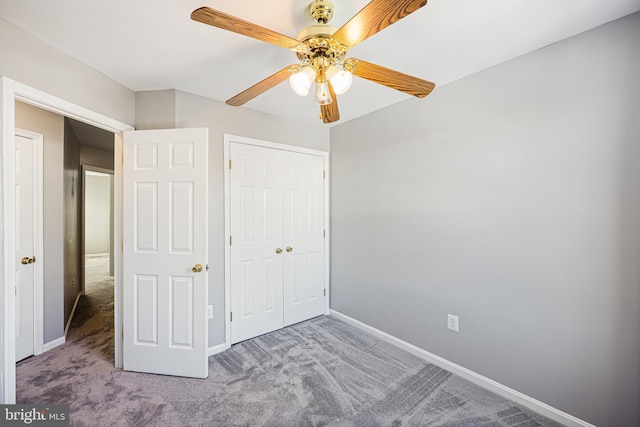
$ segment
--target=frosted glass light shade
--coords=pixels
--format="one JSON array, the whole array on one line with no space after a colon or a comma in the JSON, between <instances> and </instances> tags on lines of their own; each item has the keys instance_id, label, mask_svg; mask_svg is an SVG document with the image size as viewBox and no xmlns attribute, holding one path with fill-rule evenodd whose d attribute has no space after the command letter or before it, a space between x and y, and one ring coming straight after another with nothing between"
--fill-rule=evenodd
<instances>
[{"instance_id":1,"label":"frosted glass light shade","mask_svg":"<svg viewBox=\"0 0 640 427\"><path fill-rule=\"evenodd\" d=\"M311 67L307 66L302 68L299 72L292 74L289 78L289 82L291 87L295 93L301 96L306 96L309 92L311 85L315 79L315 71Z\"/></svg>"},{"instance_id":2,"label":"frosted glass light shade","mask_svg":"<svg viewBox=\"0 0 640 427\"><path fill-rule=\"evenodd\" d=\"M352 81L352 73L344 70L341 70L334 66L330 66L326 72L326 76L331 83L336 94L343 94L348 90L351 85Z\"/></svg>"},{"instance_id":3,"label":"frosted glass light shade","mask_svg":"<svg viewBox=\"0 0 640 427\"><path fill-rule=\"evenodd\" d=\"M330 104L333 100L329 91L328 82L324 81L324 82L316 82L315 102L320 105L325 105Z\"/></svg>"}]
</instances>

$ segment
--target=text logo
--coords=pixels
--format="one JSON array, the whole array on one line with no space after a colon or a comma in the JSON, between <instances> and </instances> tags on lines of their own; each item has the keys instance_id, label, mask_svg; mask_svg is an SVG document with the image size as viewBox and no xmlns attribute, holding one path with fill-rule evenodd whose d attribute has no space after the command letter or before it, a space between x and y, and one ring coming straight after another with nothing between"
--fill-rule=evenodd
<instances>
[{"instance_id":1,"label":"text logo","mask_svg":"<svg viewBox=\"0 0 640 427\"><path fill-rule=\"evenodd\" d=\"M21 405L0 405L0 421L2 426L23 426L56 427L69 427L69 405Z\"/></svg>"}]
</instances>

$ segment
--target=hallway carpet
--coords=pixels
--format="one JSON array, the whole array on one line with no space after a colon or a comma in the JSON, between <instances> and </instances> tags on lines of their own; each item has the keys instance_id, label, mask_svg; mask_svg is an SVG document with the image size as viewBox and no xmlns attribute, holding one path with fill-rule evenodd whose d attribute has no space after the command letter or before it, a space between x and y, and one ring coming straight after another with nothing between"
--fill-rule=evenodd
<instances>
[{"instance_id":1,"label":"hallway carpet","mask_svg":"<svg viewBox=\"0 0 640 427\"><path fill-rule=\"evenodd\" d=\"M204 380L135 373L113 369L113 286L111 280L105 279L86 289L65 345L19 363L17 369L18 403L48 404L70 404L71 426L361 426L365 427L388 426L554 426L558 424L352 327L330 318L320 317L234 345L231 349L209 358L209 378Z\"/></svg>"}]
</instances>

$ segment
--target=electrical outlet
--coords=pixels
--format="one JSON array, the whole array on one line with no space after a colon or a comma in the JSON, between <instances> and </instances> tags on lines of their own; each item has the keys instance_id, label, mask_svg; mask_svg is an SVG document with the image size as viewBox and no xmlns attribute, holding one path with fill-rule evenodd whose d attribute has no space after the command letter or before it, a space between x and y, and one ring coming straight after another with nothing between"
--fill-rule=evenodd
<instances>
[{"instance_id":1,"label":"electrical outlet","mask_svg":"<svg viewBox=\"0 0 640 427\"><path fill-rule=\"evenodd\" d=\"M208 319L212 319L213 317L213 305L208 305L207 309L207 313Z\"/></svg>"},{"instance_id":2,"label":"electrical outlet","mask_svg":"<svg viewBox=\"0 0 640 427\"><path fill-rule=\"evenodd\" d=\"M451 314L447 314L447 325L448 329L458 332L459 330L459 317Z\"/></svg>"}]
</instances>

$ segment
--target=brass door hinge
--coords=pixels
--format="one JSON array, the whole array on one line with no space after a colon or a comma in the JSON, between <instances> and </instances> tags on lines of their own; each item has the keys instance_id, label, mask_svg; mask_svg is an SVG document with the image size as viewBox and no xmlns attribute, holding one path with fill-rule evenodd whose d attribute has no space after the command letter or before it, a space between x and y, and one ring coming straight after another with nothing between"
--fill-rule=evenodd
<instances>
[{"instance_id":1,"label":"brass door hinge","mask_svg":"<svg viewBox=\"0 0 640 427\"><path fill-rule=\"evenodd\" d=\"M232 168L232 161L233 160L229 159L229 166L228 164L230 171Z\"/></svg>"},{"instance_id":2,"label":"brass door hinge","mask_svg":"<svg viewBox=\"0 0 640 427\"><path fill-rule=\"evenodd\" d=\"M232 236L230 236L230 245L232 245Z\"/></svg>"},{"instance_id":3,"label":"brass door hinge","mask_svg":"<svg viewBox=\"0 0 640 427\"><path fill-rule=\"evenodd\" d=\"M230 314L230 321L233 321L233 315L231 311Z\"/></svg>"},{"instance_id":4,"label":"brass door hinge","mask_svg":"<svg viewBox=\"0 0 640 427\"><path fill-rule=\"evenodd\" d=\"M326 298L326 287L324 290L324 295Z\"/></svg>"},{"instance_id":5,"label":"brass door hinge","mask_svg":"<svg viewBox=\"0 0 640 427\"><path fill-rule=\"evenodd\" d=\"M323 170L323 179L326 179L326 170Z\"/></svg>"}]
</instances>

